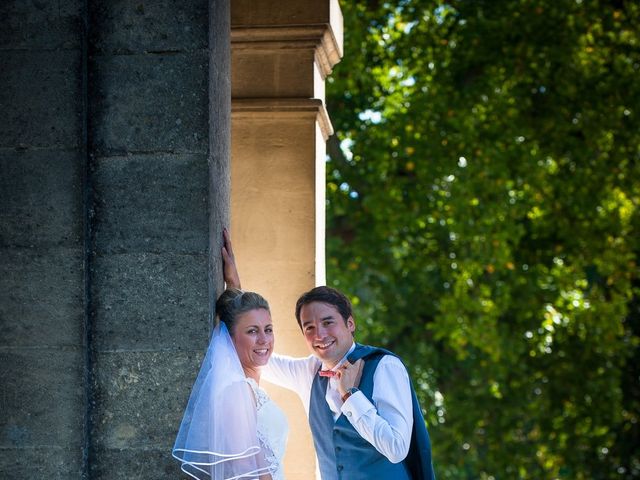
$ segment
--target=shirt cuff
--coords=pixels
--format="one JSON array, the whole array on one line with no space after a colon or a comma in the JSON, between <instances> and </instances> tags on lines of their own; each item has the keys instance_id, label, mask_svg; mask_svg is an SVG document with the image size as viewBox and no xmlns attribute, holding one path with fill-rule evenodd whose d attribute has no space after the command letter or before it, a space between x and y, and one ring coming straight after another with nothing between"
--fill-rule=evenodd
<instances>
[{"instance_id":1,"label":"shirt cuff","mask_svg":"<svg viewBox=\"0 0 640 480\"><path fill-rule=\"evenodd\" d=\"M375 407L360 390L348 397L341 407L341 411L348 419L352 423L358 422L363 415L372 410L375 411Z\"/></svg>"}]
</instances>

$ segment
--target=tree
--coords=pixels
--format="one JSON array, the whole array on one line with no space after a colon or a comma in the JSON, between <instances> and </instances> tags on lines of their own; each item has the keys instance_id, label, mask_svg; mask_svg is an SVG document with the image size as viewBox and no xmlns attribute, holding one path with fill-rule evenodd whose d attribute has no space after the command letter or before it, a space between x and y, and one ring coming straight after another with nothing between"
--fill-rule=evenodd
<instances>
[{"instance_id":1,"label":"tree","mask_svg":"<svg viewBox=\"0 0 640 480\"><path fill-rule=\"evenodd\" d=\"M640 5L633 1L549 0L353 1L341 3L345 20L345 56L328 83L328 106L337 135L330 140L327 168L328 222L328 277L334 286L350 293L356 311L359 339L383 345L401 354L410 368L427 414L439 479L640 479L640 392L639 382L640 294Z\"/></svg>"}]
</instances>

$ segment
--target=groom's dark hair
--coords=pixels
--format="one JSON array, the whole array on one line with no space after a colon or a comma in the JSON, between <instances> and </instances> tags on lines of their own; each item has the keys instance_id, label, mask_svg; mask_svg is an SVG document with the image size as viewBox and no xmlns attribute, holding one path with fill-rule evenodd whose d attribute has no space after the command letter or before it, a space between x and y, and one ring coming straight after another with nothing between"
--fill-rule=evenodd
<instances>
[{"instance_id":1,"label":"groom's dark hair","mask_svg":"<svg viewBox=\"0 0 640 480\"><path fill-rule=\"evenodd\" d=\"M297 321L301 329L302 329L300 314L302 307L313 302L318 302L328 304L334 306L342 316L346 324L349 317L352 317L352 306L350 301L346 295L334 288L326 286L320 286L314 288L307 292L301 295L297 301L296 306L295 313Z\"/></svg>"}]
</instances>

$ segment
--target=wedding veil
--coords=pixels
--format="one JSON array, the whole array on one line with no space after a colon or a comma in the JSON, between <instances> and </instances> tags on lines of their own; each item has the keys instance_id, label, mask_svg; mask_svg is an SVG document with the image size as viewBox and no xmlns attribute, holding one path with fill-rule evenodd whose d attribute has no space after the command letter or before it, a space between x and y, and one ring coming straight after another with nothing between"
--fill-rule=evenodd
<instances>
[{"instance_id":1,"label":"wedding veil","mask_svg":"<svg viewBox=\"0 0 640 480\"><path fill-rule=\"evenodd\" d=\"M213 333L209 347L192 391L178 434L172 453L182 464L182 470L190 476L199 480L227 480L256 478L262 474L272 473L275 468L266 461L257 437L256 406L251 388L248 384L237 354L226 326L223 322L219 322Z\"/></svg>"}]
</instances>

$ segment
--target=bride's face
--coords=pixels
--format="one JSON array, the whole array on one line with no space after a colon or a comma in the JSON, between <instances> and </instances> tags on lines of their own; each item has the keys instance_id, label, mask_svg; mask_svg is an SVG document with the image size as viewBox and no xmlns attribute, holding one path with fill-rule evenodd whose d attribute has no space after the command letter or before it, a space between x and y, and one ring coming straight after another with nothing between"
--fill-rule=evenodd
<instances>
[{"instance_id":1,"label":"bride's face","mask_svg":"<svg viewBox=\"0 0 640 480\"><path fill-rule=\"evenodd\" d=\"M237 317L234 327L232 338L234 345L241 363L245 370L250 369L266 365L273 350L274 342L273 328L271 318L269 312L264 309L254 309Z\"/></svg>"}]
</instances>

